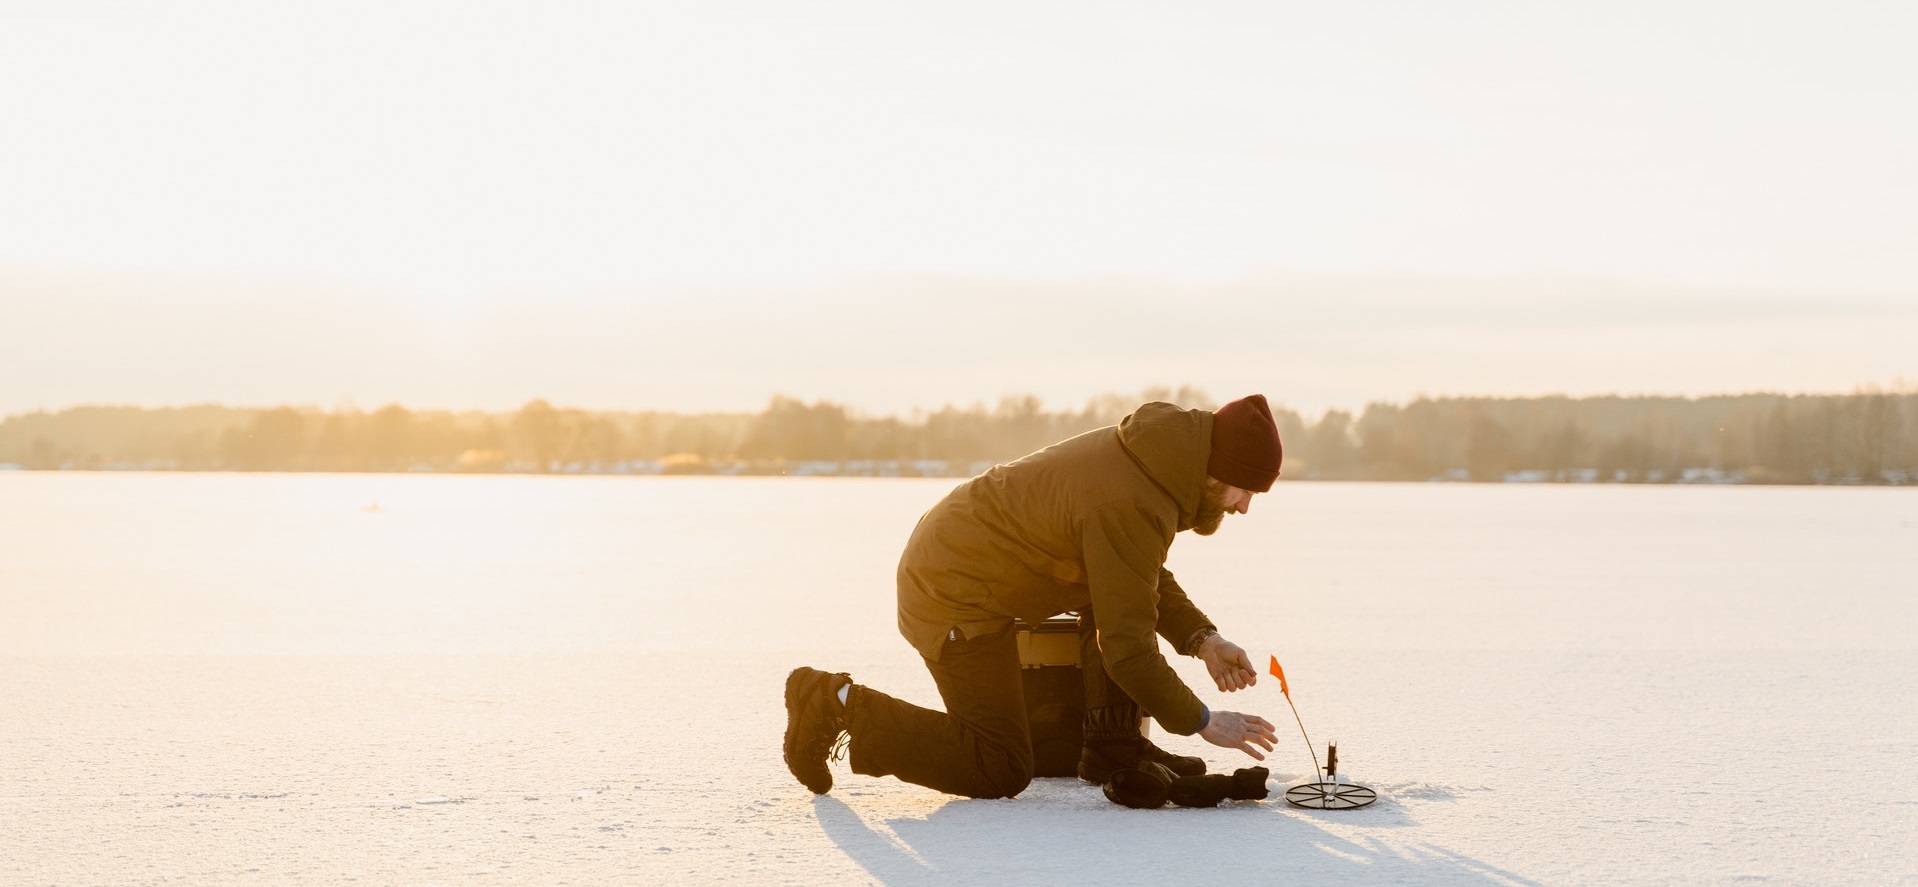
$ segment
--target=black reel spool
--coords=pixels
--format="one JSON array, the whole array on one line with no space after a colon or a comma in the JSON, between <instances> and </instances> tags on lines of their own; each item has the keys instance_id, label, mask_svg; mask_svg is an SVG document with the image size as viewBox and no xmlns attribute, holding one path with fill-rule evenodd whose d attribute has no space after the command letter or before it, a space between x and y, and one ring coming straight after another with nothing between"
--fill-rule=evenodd
<instances>
[{"instance_id":1,"label":"black reel spool","mask_svg":"<svg viewBox=\"0 0 1918 887\"><path fill-rule=\"evenodd\" d=\"M1328 744L1328 753L1324 776L1320 781L1297 785L1285 790L1285 800L1291 805L1307 809L1324 810L1341 810L1362 808L1371 804L1377 799L1377 793L1369 787L1344 781L1336 774L1337 759L1336 742Z\"/></svg>"}]
</instances>

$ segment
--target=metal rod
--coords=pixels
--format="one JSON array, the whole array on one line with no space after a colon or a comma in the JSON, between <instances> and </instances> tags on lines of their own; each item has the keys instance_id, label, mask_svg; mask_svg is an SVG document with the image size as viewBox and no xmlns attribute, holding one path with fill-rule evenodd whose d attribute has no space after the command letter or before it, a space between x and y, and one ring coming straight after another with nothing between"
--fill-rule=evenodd
<instances>
[{"instance_id":1,"label":"metal rod","mask_svg":"<svg viewBox=\"0 0 1918 887\"><path fill-rule=\"evenodd\" d=\"M1297 711L1288 694L1286 694L1288 705L1292 710L1307 744L1315 764L1315 781L1324 782L1316 755L1316 750L1309 738Z\"/></svg>"}]
</instances>

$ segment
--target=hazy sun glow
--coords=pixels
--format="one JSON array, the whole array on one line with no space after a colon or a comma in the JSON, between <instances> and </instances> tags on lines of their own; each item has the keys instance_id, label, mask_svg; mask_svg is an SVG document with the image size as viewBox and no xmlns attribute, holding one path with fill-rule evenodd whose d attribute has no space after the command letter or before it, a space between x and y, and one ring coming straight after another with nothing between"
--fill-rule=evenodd
<instances>
[{"instance_id":1,"label":"hazy sun glow","mask_svg":"<svg viewBox=\"0 0 1918 887\"><path fill-rule=\"evenodd\" d=\"M0 11L0 232L0 372L39 381L6 390L0 412L84 401L403 399L451 406L503 404L536 394L599 405L742 406L782 389L890 409L1029 389L1053 396L1186 380L1230 390L1285 376L1332 403L1417 390L1827 388L1888 379L1910 365L1874 331L1918 317L1917 239L1918 63L1903 45L1918 13L1884 4L1622 3L1600 5L1390 4L1051 5L342 3L301 5L196 2L177 4L13 4ZM1541 326L1517 348L1547 359L1521 380L1442 326L1380 335L1340 306L1384 277L1402 282L1389 311L1439 300L1468 332L1502 322L1516 293ZM1146 337L1190 307L1262 311L1267 330L1311 323L1345 345L1350 367L1260 345L1217 354L1179 344L1141 351L1096 343ZM1118 291L1164 300L1164 312L1083 313L1017 353L986 360L943 328L991 339L965 306L1003 298L1014 306L995 326L1028 326L1018 312L1039 298L1077 307ZM1669 308L1706 294L1715 327L1675 335L1659 311L1603 318L1612 332L1577 333L1614 292ZM1562 356L1671 337L1691 353L1652 354L1643 377ZM745 354L739 325L769 316L815 338ZM1796 316L1752 338L1736 331L1751 302ZM1849 320L1814 322L1820 342L1788 335L1838 297ZM717 300L734 327L712 335L696 306ZM670 365L683 398L643 388ZM1173 323L1180 335L1204 334L1203 316ZM615 328L637 347L597 344ZM1431 355L1446 340L1473 354Z\"/></svg>"}]
</instances>

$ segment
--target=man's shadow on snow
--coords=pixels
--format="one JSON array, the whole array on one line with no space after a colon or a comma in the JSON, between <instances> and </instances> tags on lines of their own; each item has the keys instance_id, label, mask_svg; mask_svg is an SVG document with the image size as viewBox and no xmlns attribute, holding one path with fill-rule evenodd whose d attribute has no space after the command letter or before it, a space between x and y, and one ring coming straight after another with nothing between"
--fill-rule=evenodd
<instances>
[{"instance_id":1,"label":"man's shadow on snow","mask_svg":"<svg viewBox=\"0 0 1918 887\"><path fill-rule=\"evenodd\" d=\"M950 800L926 816L868 820L831 795L815 798L815 811L825 834L878 881L894 887L919 884L1115 883L1177 882L1199 878L1208 871L1235 870L1255 883L1275 879L1308 883L1411 883L1537 887L1537 882L1452 851L1418 841L1387 840L1405 833L1389 831L1415 825L1406 811L1384 798L1374 809L1348 812L1300 810L1287 805L1277 794L1265 802L1232 802L1212 810L1131 810L1108 804L1096 788L1072 782L1072 788L1090 792L1099 807L1060 786L1009 801ZM1346 838L1323 826L1338 823Z\"/></svg>"}]
</instances>

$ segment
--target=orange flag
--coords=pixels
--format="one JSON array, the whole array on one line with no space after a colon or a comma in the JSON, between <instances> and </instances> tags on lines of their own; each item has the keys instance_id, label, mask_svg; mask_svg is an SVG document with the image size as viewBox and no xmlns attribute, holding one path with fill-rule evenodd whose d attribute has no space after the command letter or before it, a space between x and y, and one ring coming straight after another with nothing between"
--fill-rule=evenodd
<instances>
[{"instance_id":1,"label":"orange flag","mask_svg":"<svg viewBox=\"0 0 1918 887\"><path fill-rule=\"evenodd\" d=\"M1289 688L1282 669L1275 655L1271 656L1270 672L1276 676L1280 681L1282 692L1290 702L1289 692Z\"/></svg>"}]
</instances>

